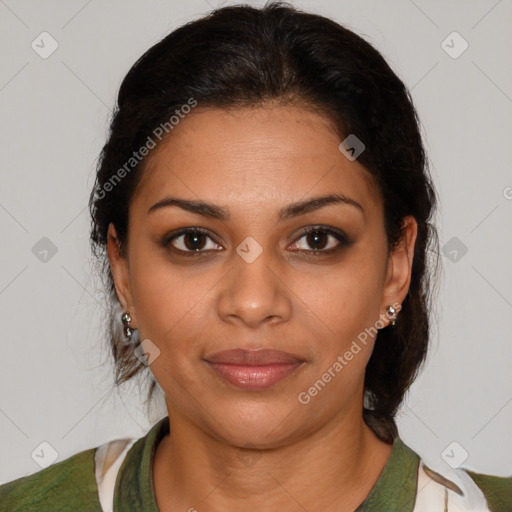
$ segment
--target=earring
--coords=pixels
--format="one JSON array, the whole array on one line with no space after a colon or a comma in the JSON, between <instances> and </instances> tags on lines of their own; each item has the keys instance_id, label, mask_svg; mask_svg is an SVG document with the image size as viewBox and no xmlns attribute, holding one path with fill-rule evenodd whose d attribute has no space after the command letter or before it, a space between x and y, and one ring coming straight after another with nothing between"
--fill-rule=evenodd
<instances>
[{"instance_id":1,"label":"earring","mask_svg":"<svg viewBox=\"0 0 512 512\"><path fill-rule=\"evenodd\" d=\"M390 320L390 324L394 327L396 325L397 311L394 307L390 305L390 306L387 307L386 312Z\"/></svg>"},{"instance_id":2,"label":"earring","mask_svg":"<svg viewBox=\"0 0 512 512\"><path fill-rule=\"evenodd\" d=\"M129 313L130 312L124 312L121 317L121 318L123 325L124 334L128 342L130 342L132 338L133 333L135 329L130 326L130 323L132 319Z\"/></svg>"}]
</instances>

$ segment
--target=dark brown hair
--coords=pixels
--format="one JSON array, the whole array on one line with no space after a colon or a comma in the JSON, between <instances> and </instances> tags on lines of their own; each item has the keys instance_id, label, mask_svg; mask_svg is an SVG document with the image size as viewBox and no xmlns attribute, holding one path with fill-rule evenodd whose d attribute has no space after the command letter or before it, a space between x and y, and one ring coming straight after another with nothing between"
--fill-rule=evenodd
<instances>
[{"instance_id":1,"label":"dark brown hair","mask_svg":"<svg viewBox=\"0 0 512 512\"><path fill-rule=\"evenodd\" d=\"M155 138L157 127L167 126L171 135L169 120L193 100L202 108L235 108L257 105L270 100L296 100L330 118L342 138L354 133L366 146L358 160L371 174L383 197L386 230L390 249L401 239L404 217L411 215L417 220L418 230L409 292L402 305L397 325L380 330L365 374L365 394L369 398L363 411L364 420L383 441L392 442L398 433L393 417L425 358L429 341L430 277L437 264L437 233L431 222L436 200L429 173L416 112L408 90L375 48L353 32L322 16L306 13L280 2L260 8L240 5L218 9L206 16L176 29L142 55L123 80L111 121L109 137L100 155L95 185L89 203L92 218L91 241L94 254L101 263L110 302L109 337L116 368L115 384L126 382L146 367L133 355L134 346L125 342L120 329L119 307L106 252L108 225L114 223L122 248L126 246L129 203L141 178L147 158L136 161L130 160L139 149ZM152 397L156 382L151 378L148 400Z\"/></svg>"}]
</instances>

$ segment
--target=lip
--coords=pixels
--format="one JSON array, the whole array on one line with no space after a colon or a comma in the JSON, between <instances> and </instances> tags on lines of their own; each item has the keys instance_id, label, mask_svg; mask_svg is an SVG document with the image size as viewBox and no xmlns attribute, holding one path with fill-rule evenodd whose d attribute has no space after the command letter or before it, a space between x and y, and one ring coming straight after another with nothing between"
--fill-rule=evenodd
<instances>
[{"instance_id":1,"label":"lip","mask_svg":"<svg viewBox=\"0 0 512 512\"><path fill-rule=\"evenodd\" d=\"M205 358L206 362L247 366L262 366L276 364L288 364L304 362L304 360L293 354L275 349L259 348L261 349L248 349L236 348L217 352Z\"/></svg>"},{"instance_id":2,"label":"lip","mask_svg":"<svg viewBox=\"0 0 512 512\"><path fill-rule=\"evenodd\" d=\"M205 358L205 362L217 375L237 387L247 390L261 390L272 386L292 374L306 362L295 355L275 349L238 349L220 351Z\"/></svg>"}]
</instances>

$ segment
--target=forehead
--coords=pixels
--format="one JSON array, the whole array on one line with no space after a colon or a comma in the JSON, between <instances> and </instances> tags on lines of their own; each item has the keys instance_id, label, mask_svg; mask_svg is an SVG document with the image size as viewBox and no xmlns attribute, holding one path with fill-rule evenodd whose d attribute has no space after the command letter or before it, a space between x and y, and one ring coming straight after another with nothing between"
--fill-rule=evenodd
<instances>
[{"instance_id":1,"label":"forehead","mask_svg":"<svg viewBox=\"0 0 512 512\"><path fill-rule=\"evenodd\" d=\"M379 193L370 174L357 160L351 162L338 148L341 140L329 119L311 110L293 106L266 105L257 107L233 109L196 109L174 127L169 137L151 152L133 202L148 204L157 200L166 193L180 194L192 199L206 199L221 204L241 205L242 202L267 208L278 202L298 200L309 195L337 192L377 207L380 203Z\"/></svg>"}]
</instances>

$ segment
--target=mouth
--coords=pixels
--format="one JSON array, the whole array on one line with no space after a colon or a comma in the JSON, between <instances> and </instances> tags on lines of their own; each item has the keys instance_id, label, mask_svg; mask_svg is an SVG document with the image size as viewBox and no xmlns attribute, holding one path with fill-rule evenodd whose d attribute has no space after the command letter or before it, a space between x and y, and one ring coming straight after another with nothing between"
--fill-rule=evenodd
<instances>
[{"instance_id":1,"label":"mouth","mask_svg":"<svg viewBox=\"0 0 512 512\"><path fill-rule=\"evenodd\" d=\"M274 349L235 349L218 352L204 359L204 360L216 375L238 388L255 391L269 388L292 374L306 361L292 354Z\"/></svg>"}]
</instances>

